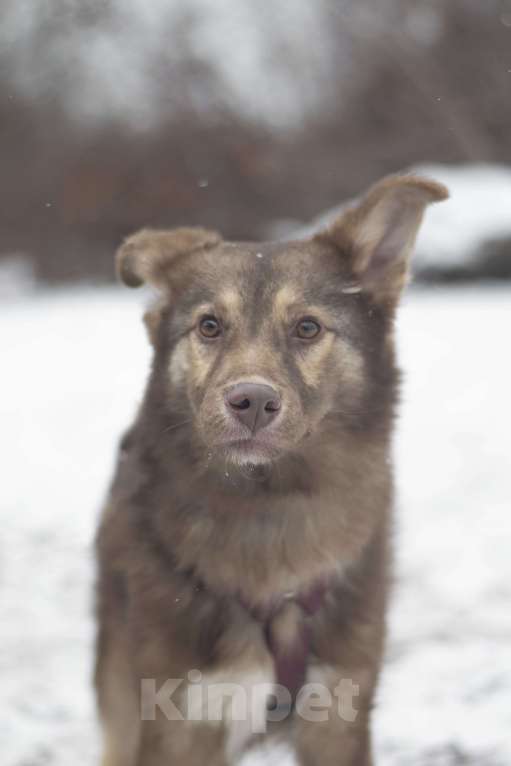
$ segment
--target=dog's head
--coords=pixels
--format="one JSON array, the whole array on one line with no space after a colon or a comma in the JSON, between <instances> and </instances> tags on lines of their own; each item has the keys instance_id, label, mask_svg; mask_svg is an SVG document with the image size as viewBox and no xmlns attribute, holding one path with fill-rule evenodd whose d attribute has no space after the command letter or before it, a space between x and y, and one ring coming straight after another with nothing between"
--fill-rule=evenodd
<instances>
[{"instance_id":1,"label":"dog's head","mask_svg":"<svg viewBox=\"0 0 511 766\"><path fill-rule=\"evenodd\" d=\"M444 186L413 176L395 176L376 184L362 199L345 210L328 229L305 241L258 244L224 242L217 233L193 227L168 231L144 230L128 238L117 254L118 271L124 283L134 287L146 282L156 287L162 299L145 317L156 352L155 373L158 377L162 411L174 417L175 423L185 422L207 454L239 464L269 462L318 442L334 422L337 427L356 429L366 425L393 397L394 368L391 339L393 311L406 278L409 258L426 204L447 197Z\"/></svg>"}]
</instances>

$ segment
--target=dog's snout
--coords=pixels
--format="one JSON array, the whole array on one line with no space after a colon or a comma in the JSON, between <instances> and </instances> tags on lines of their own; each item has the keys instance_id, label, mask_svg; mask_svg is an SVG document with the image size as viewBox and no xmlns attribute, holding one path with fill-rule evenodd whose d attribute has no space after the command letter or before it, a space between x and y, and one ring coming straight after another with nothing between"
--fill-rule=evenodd
<instances>
[{"instance_id":1,"label":"dog's snout","mask_svg":"<svg viewBox=\"0 0 511 766\"><path fill-rule=\"evenodd\" d=\"M277 415L281 407L281 398L274 388L266 384L248 383L238 383L226 391L225 398L228 409L239 421L255 433L269 424Z\"/></svg>"}]
</instances>

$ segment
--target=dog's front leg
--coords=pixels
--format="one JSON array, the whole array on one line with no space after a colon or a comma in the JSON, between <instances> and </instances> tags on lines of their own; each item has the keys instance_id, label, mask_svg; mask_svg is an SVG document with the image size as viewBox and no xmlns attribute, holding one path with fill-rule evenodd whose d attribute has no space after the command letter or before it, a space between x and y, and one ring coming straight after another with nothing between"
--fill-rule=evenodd
<instances>
[{"instance_id":1,"label":"dog's front leg","mask_svg":"<svg viewBox=\"0 0 511 766\"><path fill-rule=\"evenodd\" d=\"M387 550L386 537L382 533L372 544L365 559L351 572L349 583L328 593L324 607L311 622L311 656L305 685L297 697L294 718L294 738L301 766L371 766L370 716L384 648L386 591L385 562Z\"/></svg>"},{"instance_id":2,"label":"dog's front leg","mask_svg":"<svg viewBox=\"0 0 511 766\"><path fill-rule=\"evenodd\" d=\"M242 753L256 735L266 732L266 703L272 687L273 677L270 658L261 642L258 625L254 625L246 634L254 639L247 651L228 663L220 663L201 672L197 669L186 672L187 683L162 677L142 679L141 708L142 725L138 757L134 766L233 766L238 763Z\"/></svg>"},{"instance_id":3,"label":"dog's front leg","mask_svg":"<svg viewBox=\"0 0 511 766\"><path fill-rule=\"evenodd\" d=\"M210 724L200 722L178 721L169 721L163 718L153 721L145 721L142 725L142 733L136 766L194 766L230 766L225 754L225 729L220 723Z\"/></svg>"},{"instance_id":4,"label":"dog's front leg","mask_svg":"<svg viewBox=\"0 0 511 766\"><path fill-rule=\"evenodd\" d=\"M357 671L318 665L310 669L307 683L298 696L294 724L294 740L300 766L371 766L372 762L370 745L369 718L374 681L366 670Z\"/></svg>"}]
</instances>

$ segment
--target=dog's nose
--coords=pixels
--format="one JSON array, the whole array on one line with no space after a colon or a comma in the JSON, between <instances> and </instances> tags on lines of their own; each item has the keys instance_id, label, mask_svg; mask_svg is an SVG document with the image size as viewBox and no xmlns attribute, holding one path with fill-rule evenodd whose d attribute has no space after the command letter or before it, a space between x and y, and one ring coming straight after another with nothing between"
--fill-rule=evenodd
<instances>
[{"instance_id":1,"label":"dog's nose","mask_svg":"<svg viewBox=\"0 0 511 766\"><path fill-rule=\"evenodd\" d=\"M281 407L280 397L276 390L269 385L252 383L239 383L228 389L225 395L226 404L231 413L254 433L268 425L277 415Z\"/></svg>"}]
</instances>

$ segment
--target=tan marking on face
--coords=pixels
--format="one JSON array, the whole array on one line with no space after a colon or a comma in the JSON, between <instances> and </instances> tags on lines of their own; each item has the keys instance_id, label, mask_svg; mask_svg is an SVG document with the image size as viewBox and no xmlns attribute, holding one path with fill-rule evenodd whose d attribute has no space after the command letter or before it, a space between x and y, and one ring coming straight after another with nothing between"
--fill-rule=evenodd
<instances>
[{"instance_id":1,"label":"tan marking on face","mask_svg":"<svg viewBox=\"0 0 511 766\"><path fill-rule=\"evenodd\" d=\"M331 351L334 341L334 336L330 333L326 333L318 342L313 342L305 348L303 353L297 357L296 362L305 383L311 387L315 387L319 385L323 371L323 363Z\"/></svg>"},{"instance_id":2,"label":"tan marking on face","mask_svg":"<svg viewBox=\"0 0 511 766\"><path fill-rule=\"evenodd\" d=\"M273 311L275 321L286 326L293 322L297 322L304 317L311 317L315 319L323 326L328 327L333 320L332 315L326 311L323 307L305 303L302 297L291 286L287 285L278 291L275 297Z\"/></svg>"},{"instance_id":3,"label":"tan marking on face","mask_svg":"<svg viewBox=\"0 0 511 766\"><path fill-rule=\"evenodd\" d=\"M194 385L198 386L202 386L207 378L215 357L213 349L206 344L202 343L193 333L189 340L188 354L189 366L189 378Z\"/></svg>"},{"instance_id":4,"label":"tan marking on face","mask_svg":"<svg viewBox=\"0 0 511 766\"><path fill-rule=\"evenodd\" d=\"M231 350L224 361L223 374L224 378L230 385L236 382L259 382L276 387L276 374L278 370L277 356L270 345L263 339L241 345L236 349Z\"/></svg>"},{"instance_id":5,"label":"tan marking on face","mask_svg":"<svg viewBox=\"0 0 511 766\"><path fill-rule=\"evenodd\" d=\"M351 344L339 338L337 348L338 359L342 372L342 379L344 383L348 384L361 389L364 381L364 361L363 357Z\"/></svg>"},{"instance_id":6,"label":"tan marking on face","mask_svg":"<svg viewBox=\"0 0 511 766\"><path fill-rule=\"evenodd\" d=\"M341 372L343 382L357 383L361 380L363 369L363 361L361 355L347 342L335 337L332 333L327 333L317 342L313 343L305 350L303 355L297 358L297 364L306 385L316 387L320 384L324 371L325 362L327 358L334 350L334 346L337 345L337 357Z\"/></svg>"},{"instance_id":7,"label":"tan marking on face","mask_svg":"<svg viewBox=\"0 0 511 766\"><path fill-rule=\"evenodd\" d=\"M219 296L218 301L219 305L230 319L236 319L241 313L241 307L242 303L240 293L233 289L225 289Z\"/></svg>"},{"instance_id":8,"label":"tan marking on face","mask_svg":"<svg viewBox=\"0 0 511 766\"><path fill-rule=\"evenodd\" d=\"M284 285L275 295L273 305L275 318L284 323L288 321L288 314L290 306L299 302L300 297L291 285Z\"/></svg>"},{"instance_id":9,"label":"tan marking on face","mask_svg":"<svg viewBox=\"0 0 511 766\"><path fill-rule=\"evenodd\" d=\"M271 367L275 362L275 355L267 343L257 342L246 346L233 355L233 360L236 365L243 369L247 370L247 375L251 370L256 374L264 376L264 371Z\"/></svg>"},{"instance_id":10,"label":"tan marking on face","mask_svg":"<svg viewBox=\"0 0 511 766\"><path fill-rule=\"evenodd\" d=\"M187 382L200 386L204 383L214 359L214 353L213 348L204 343L197 337L195 329L191 328L190 332L178 342L171 358L169 367L171 380L174 385L178 385ZM208 314L215 314L214 308L208 303L203 303L195 309L192 320L193 325L197 325L201 317Z\"/></svg>"},{"instance_id":11,"label":"tan marking on face","mask_svg":"<svg viewBox=\"0 0 511 766\"><path fill-rule=\"evenodd\" d=\"M171 381L174 386L178 386L183 383L186 378L189 369L188 350L189 343L187 338L184 338L179 341L174 350L171 357L169 367Z\"/></svg>"}]
</instances>

